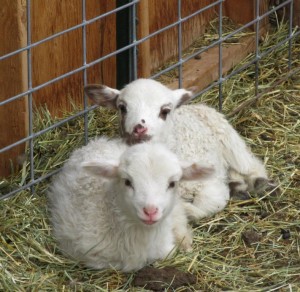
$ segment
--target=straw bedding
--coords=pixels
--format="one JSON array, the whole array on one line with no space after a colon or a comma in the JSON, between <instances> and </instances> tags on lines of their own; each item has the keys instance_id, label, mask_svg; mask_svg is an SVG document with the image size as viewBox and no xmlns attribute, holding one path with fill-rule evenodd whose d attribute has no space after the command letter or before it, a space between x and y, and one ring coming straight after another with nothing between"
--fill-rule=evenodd
<instances>
[{"instance_id":1,"label":"straw bedding","mask_svg":"<svg viewBox=\"0 0 300 292\"><path fill-rule=\"evenodd\" d=\"M278 189L265 192L259 196L251 194L240 200L231 200L227 208L213 217L200 220L194 224L194 238L193 251L186 253L178 252L170 259L154 263L155 270L167 268L164 273L157 273L151 278L152 268L137 274L125 274L112 270L96 271L90 270L63 256L57 248L51 233L47 213L45 192L49 181L38 184L35 189L35 195L31 195L30 191L23 191L12 198L0 202L0 291L144 291L134 285L146 285L145 278L149 281L159 282L159 275L167 273L168 269L172 271L169 277L161 279L166 285L146 287L158 291L211 291L230 290L253 291L297 291L300 287L300 168L300 75L299 71L283 82L272 88L272 84L287 74L287 45L284 45L260 62L260 99L254 99L254 65L228 80L223 85L224 102L223 110L257 155L263 159L271 176L279 185ZM44 174L61 166L72 150L83 143L83 119L79 118L41 136L35 141L35 161L36 175ZM106 110L99 109L89 114L89 135L117 135L117 127L116 116ZM28 181L29 166L25 159L22 171L11 178L0 182L0 192L4 192ZM280 23L273 32L267 35L261 45L263 51L287 35L287 26ZM35 113L35 130L43 129L54 122L46 110L40 110ZM218 89L216 88L197 98L194 102L203 101L216 107ZM300 67L300 44L299 39L293 42L293 57L292 70ZM174 267L177 271L186 275L186 281L174 281ZM232 114L244 101L253 101Z\"/></svg>"}]
</instances>

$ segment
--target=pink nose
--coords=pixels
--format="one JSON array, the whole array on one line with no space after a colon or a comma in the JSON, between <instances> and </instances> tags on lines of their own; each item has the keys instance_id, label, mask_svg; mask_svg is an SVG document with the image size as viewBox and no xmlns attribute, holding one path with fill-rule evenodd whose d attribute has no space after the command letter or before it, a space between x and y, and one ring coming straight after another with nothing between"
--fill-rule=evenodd
<instances>
[{"instance_id":1,"label":"pink nose","mask_svg":"<svg viewBox=\"0 0 300 292\"><path fill-rule=\"evenodd\" d=\"M144 207L143 210L145 214L146 215L150 217L151 217L158 213L158 208L154 207L155 206L151 206L149 207Z\"/></svg>"},{"instance_id":2,"label":"pink nose","mask_svg":"<svg viewBox=\"0 0 300 292\"><path fill-rule=\"evenodd\" d=\"M144 134L146 133L148 129L140 124L139 124L134 127L134 131L133 131L134 133L139 135Z\"/></svg>"}]
</instances>

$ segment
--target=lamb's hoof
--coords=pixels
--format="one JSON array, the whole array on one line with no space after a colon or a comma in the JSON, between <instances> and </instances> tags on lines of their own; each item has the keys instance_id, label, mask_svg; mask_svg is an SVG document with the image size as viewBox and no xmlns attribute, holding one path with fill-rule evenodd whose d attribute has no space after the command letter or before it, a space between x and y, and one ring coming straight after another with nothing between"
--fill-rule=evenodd
<instances>
[{"instance_id":1,"label":"lamb's hoof","mask_svg":"<svg viewBox=\"0 0 300 292\"><path fill-rule=\"evenodd\" d=\"M265 178L259 177L255 179L254 184L254 189L256 192L260 192L266 189L268 185L268 182L269 180Z\"/></svg>"},{"instance_id":2,"label":"lamb's hoof","mask_svg":"<svg viewBox=\"0 0 300 292\"><path fill-rule=\"evenodd\" d=\"M249 193L250 192L244 191L239 191L237 192L230 192L230 195L231 199L236 200L247 200L251 199L251 197Z\"/></svg>"},{"instance_id":3,"label":"lamb's hoof","mask_svg":"<svg viewBox=\"0 0 300 292\"><path fill-rule=\"evenodd\" d=\"M185 252L192 252L193 250L192 245L188 244L182 244L180 247L181 250Z\"/></svg>"},{"instance_id":4,"label":"lamb's hoof","mask_svg":"<svg viewBox=\"0 0 300 292\"><path fill-rule=\"evenodd\" d=\"M280 188L279 190L278 185L275 181L260 177L255 180L254 185L255 192L259 194L263 193L264 191L269 192L273 195L278 195L280 192Z\"/></svg>"},{"instance_id":5,"label":"lamb's hoof","mask_svg":"<svg viewBox=\"0 0 300 292\"><path fill-rule=\"evenodd\" d=\"M244 181L231 181L230 183L229 181L230 196L232 196L237 193L239 192L243 192L247 190L248 186L247 185Z\"/></svg>"}]
</instances>

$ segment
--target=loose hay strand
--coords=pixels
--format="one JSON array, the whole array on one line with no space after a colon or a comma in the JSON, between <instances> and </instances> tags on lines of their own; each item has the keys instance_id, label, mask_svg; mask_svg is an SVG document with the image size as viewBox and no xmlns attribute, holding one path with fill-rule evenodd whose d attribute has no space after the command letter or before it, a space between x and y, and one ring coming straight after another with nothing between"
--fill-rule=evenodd
<instances>
[{"instance_id":1,"label":"loose hay strand","mask_svg":"<svg viewBox=\"0 0 300 292\"><path fill-rule=\"evenodd\" d=\"M231 201L226 209L213 217L200 220L194 224L194 238L193 251L188 253L177 252L173 257L153 264L158 268L171 266L197 275L198 281L195 286L189 287L190 291L218 291L223 290L238 291L296 291L300 289L300 202L299 198L300 180L300 101L300 74L294 75L267 92L249 106L244 107L236 114L230 115L242 103L250 100L254 97L253 66L223 83L224 105L224 113L229 116L232 123L256 154L264 159L270 175L278 181L281 192L266 192L260 197L251 196L245 201ZM36 188L36 195L32 196L28 191L23 191L13 198L0 202L0 290L7 291L144 291L144 289L131 287L134 274L125 274L112 270L96 271L85 268L62 255L56 246L47 217L45 193L49 182L42 182ZM68 158L71 151L83 144L84 123L82 118L78 118L37 138L35 144L35 160L36 172L39 176L60 167ZM260 90L270 87L274 80L279 80L287 69L287 46L285 45L260 61ZM100 135L116 136L118 134L116 116L103 108L89 114L89 137ZM24 158L22 171L13 177L0 182L0 192L15 188L29 181L29 162ZM287 26L281 22L277 30L267 35L262 45L265 50L283 39L287 32ZM39 109L35 114L35 130L41 130L55 122L46 109ZM213 89L200 97L195 102L204 101L213 106L217 106L217 89ZM299 40L294 40L293 51L293 68L300 68L300 47ZM258 242L243 237L247 232L258 236ZM206 42L210 42L214 35L207 32L204 36ZM283 238L283 230L291 235L287 238ZM173 291L184 291L184 286ZM251 55L244 62L248 62Z\"/></svg>"}]
</instances>

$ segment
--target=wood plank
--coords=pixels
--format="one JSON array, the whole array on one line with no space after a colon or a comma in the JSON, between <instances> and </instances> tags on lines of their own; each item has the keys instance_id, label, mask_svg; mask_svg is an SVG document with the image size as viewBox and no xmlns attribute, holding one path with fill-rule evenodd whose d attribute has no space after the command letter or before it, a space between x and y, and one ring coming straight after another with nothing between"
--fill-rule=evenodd
<instances>
[{"instance_id":1,"label":"wood plank","mask_svg":"<svg viewBox=\"0 0 300 292\"><path fill-rule=\"evenodd\" d=\"M142 43L138 48L138 77L141 78L145 78L150 77L151 73L151 61L150 44L150 40L147 40ZM149 35L149 1L147 0L142 0L138 5L138 16L139 22L137 27L138 29L138 38L140 39Z\"/></svg>"},{"instance_id":2,"label":"wood plank","mask_svg":"<svg viewBox=\"0 0 300 292\"><path fill-rule=\"evenodd\" d=\"M33 87L37 86L79 67L83 65L82 54L82 34L80 29L78 29L37 46L32 49L32 67ZM32 42L36 42L47 37L73 26L81 22L81 0L76 0L68 1L64 0L60 1L59 0L47 1L37 0L32 2L31 8L32 38ZM38 91L33 94L33 98L36 106L46 106L53 115L59 116L64 112L70 111L72 108L70 100L73 100L75 104L80 105L82 99L79 93L81 88L82 80L82 74L75 74L63 80L47 86Z\"/></svg>"},{"instance_id":3,"label":"wood plank","mask_svg":"<svg viewBox=\"0 0 300 292\"><path fill-rule=\"evenodd\" d=\"M294 6L293 23L293 27L298 26L299 29L300 25L300 0L294 0Z\"/></svg>"},{"instance_id":4,"label":"wood plank","mask_svg":"<svg viewBox=\"0 0 300 292\"><path fill-rule=\"evenodd\" d=\"M174 27L152 38L150 42L151 58L151 71L157 70L161 66L165 65L167 61L178 56L178 28ZM166 0L162 1L158 0L149 0L149 29L150 33L158 30L178 20L178 15L177 0ZM182 24L182 48L185 49L189 47L193 42L203 34L206 26L212 19L216 17L215 8L211 8L187 21ZM182 0L182 9L181 11L182 17L189 15L198 10L216 1L213 0L205 0L201 1L197 0Z\"/></svg>"},{"instance_id":5,"label":"wood plank","mask_svg":"<svg viewBox=\"0 0 300 292\"><path fill-rule=\"evenodd\" d=\"M226 0L224 3L224 15L227 16L237 24L242 24L242 25L246 24L250 22L256 18L256 0L238 0L240 1L232 0ZM267 12L269 7L269 0L260 0L260 8L259 10L261 15ZM260 21L260 33L265 34L268 28L268 18L265 18ZM255 25L251 25L249 29L255 30Z\"/></svg>"},{"instance_id":6,"label":"wood plank","mask_svg":"<svg viewBox=\"0 0 300 292\"><path fill-rule=\"evenodd\" d=\"M205 88L213 82L219 79L219 47L214 47L205 52L201 54L201 59L193 59L183 65L183 87L188 88L192 86L197 86L201 90ZM247 56L247 55L255 50L255 39L252 35L241 39L239 44L227 44L223 47L222 72L224 74L229 71L232 67L236 65ZM176 80L166 85L173 89L178 88L178 80Z\"/></svg>"},{"instance_id":7,"label":"wood plank","mask_svg":"<svg viewBox=\"0 0 300 292\"><path fill-rule=\"evenodd\" d=\"M80 67L83 65L83 49L82 28L67 33L52 40L35 47L32 51L33 69L33 86L37 86L41 84ZM49 1L37 0L32 2L32 42L37 41L78 24L82 23L82 0L55 0ZM34 93L34 101L37 106L46 106L54 116L60 116L64 113L69 112L73 110L73 104L80 108L83 108L83 72L79 72L55 83L47 86ZM115 50L115 14L86 26L87 38L87 61L88 63ZM113 57L88 69L88 83L104 83L114 87L115 83L115 61ZM100 15L114 8L115 8L115 1L107 0L103 1L93 0L88 0L86 3L86 13L87 19Z\"/></svg>"},{"instance_id":8,"label":"wood plank","mask_svg":"<svg viewBox=\"0 0 300 292\"><path fill-rule=\"evenodd\" d=\"M115 13L87 26L87 62L91 62L116 50L116 15ZM99 83L107 85L114 88L116 87L116 57L112 57L88 69L88 83ZM87 15L87 20L110 11L116 8L116 0L88 0L86 9Z\"/></svg>"},{"instance_id":9,"label":"wood plank","mask_svg":"<svg viewBox=\"0 0 300 292\"><path fill-rule=\"evenodd\" d=\"M0 54L1 56L27 45L26 22L26 9L25 5L22 1L0 0L0 25L1 31ZM27 136L28 132L28 119L27 96L24 97L0 107L0 149L9 145ZM28 89L27 84L27 53L23 52L0 62L0 101L3 101ZM24 154L26 145L24 143L0 154L0 177L7 176L18 169L18 158Z\"/></svg>"}]
</instances>

